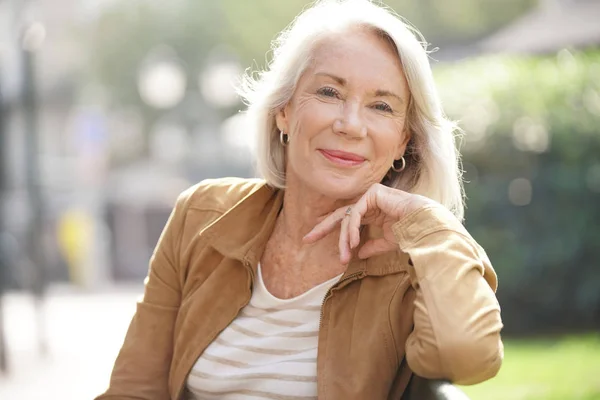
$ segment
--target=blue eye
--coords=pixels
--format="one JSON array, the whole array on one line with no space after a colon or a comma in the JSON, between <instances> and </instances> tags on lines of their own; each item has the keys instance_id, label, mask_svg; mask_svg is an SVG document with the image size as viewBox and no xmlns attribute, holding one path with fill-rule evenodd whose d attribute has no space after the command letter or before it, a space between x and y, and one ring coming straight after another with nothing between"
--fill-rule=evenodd
<instances>
[{"instance_id":1,"label":"blue eye","mask_svg":"<svg viewBox=\"0 0 600 400\"><path fill-rule=\"evenodd\" d=\"M339 92L336 90L330 87L322 87L324 88L320 88L317 92L319 94L328 97L334 97L339 98Z\"/></svg>"},{"instance_id":2,"label":"blue eye","mask_svg":"<svg viewBox=\"0 0 600 400\"><path fill-rule=\"evenodd\" d=\"M393 111L391 107L388 104L384 103L377 103L374 107L375 109L386 112L392 113Z\"/></svg>"}]
</instances>

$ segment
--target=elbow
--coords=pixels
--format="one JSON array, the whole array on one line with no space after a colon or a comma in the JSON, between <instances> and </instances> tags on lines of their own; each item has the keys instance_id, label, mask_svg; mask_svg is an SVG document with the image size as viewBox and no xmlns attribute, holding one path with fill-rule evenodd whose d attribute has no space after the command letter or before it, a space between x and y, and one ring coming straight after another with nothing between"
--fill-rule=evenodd
<instances>
[{"instance_id":1,"label":"elbow","mask_svg":"<svg viewBox=\"0 0 600 400\"><path fill-rule=\"evenodd\" d=\"M504 349L499 333L474 342L461 341L452 345L446 355L439 355L446 361L448 378L455 384L464 385L473 385L483 382L496 376L501 368L504 356Z\"/></svg>"},{"instance_id":2,"label":"elbow","mask_svg":"<svg viewBox=\"0 0 600 400\"><path fill-rule=\"evenodd\" d=\"M479 323L468 325L463 329L447 336L440 344L440 359L446 368L447 376L453 383L461 385L472 385L480 383L495 377L501 368L504 356L504 347L500 335L503 325L498 312L491 315L495 317L485 320L479 319Z\"/></svg>"},{"instance_id":3,"label":"elbow","mask_svg":"<svg viewBox=\"0 0 600 400\"><path fill-rule=\"evenodd\" d=\"M502 364L504 352L502 342L498 333L476 341L470 340L456 340L440 343L442 347L417 341L410 343L407 349L407 360L411 369L415 374L428 379L444 379L460 385L473 385L490 379L497 375Z\"/></svg>"}]
</instances>

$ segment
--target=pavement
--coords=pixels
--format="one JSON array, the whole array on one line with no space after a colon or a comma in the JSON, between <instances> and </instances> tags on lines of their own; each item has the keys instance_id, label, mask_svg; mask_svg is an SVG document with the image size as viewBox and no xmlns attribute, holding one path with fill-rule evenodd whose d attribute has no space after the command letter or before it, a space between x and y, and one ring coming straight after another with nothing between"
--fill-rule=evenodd
<instances>
[{"instance_id":1,"label":"pavement","mask_svg":"<svg viewBox=\"0 0 600 400\"><path fill-rule=\"evenodd\" d=\"M114 360L121 345L135 308L136 301L141 295L144 289L140 286L118 286L91 291L86 291L66 286L51 287L40 312L36 312L35 302L30 294L20 292L8 293L3 298L5 332L8 348L8 374L0 375L0 400L92 400L106 388ZM40 351L40 336L46 338L46 352Z\"/></svg>"}]
</instances>

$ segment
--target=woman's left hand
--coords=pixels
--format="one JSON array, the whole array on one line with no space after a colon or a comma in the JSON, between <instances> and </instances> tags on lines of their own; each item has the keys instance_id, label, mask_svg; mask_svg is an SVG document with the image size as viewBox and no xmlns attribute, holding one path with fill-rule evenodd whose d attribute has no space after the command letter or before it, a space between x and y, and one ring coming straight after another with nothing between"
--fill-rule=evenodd
<instances>
[{"instance_id":1,"label":"woman's left hand","mask_svg":"<svg viewBox=\"0 0 600 400\"><path fill-rule=\"evenodd\" d=\"M428 204L434 203L434 201L423 196L409 193L379 184L374 184L368 190L354 205L345 206L334 211L312 229L304 238L304 243L314 243L330 233L341 223L339 242L340 260L343 264L348 264L352 257L352 250L360 244L360 225L374 225L382 228L384 237L371 240L364 244L359 251L358 257L364 259L397 249L397 244L391 226L413 211Z\"/></svg>"}]
</instances>

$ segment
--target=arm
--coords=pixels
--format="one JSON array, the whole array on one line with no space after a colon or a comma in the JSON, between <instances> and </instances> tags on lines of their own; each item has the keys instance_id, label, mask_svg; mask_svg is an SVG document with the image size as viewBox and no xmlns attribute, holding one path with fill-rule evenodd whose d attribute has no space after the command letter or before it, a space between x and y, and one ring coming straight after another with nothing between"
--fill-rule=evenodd
<instances>
[{"instance_id":1,"label":"arm","mask_svg":"<svg viewBox=\"0 0 600 400\"><path fill-rule=\"evenodd\" d=\"M456 218L442 206L428 205L413 212L400 222L396 223L392 228L401 250L409 254L411 261L411 280L416 292L414 319L414 330L407 340L406 351L408 364L417 375L432 379L448 379L457 384L475 384L495 376L501 366L503 355L503 346L500 338L501 322L499 305L495 296L497 278L483 249L475 242Z\"/></svg>"},{"instance_id":2,"label":"arm","mask_svg":"<svg viewBox=\"0 0 600 400\"><path fill-rule=\"evenodd\" d=\"M339 251L341 263L348 263L352 257L352 251L360 245L360 225L374 225L382 228L383 237L372 239L360 247L357 257L365 259L377 254L400 250L408 254L411 261L411 282L416 292L414 319L414 329L406 343L407 362L414 373L425 378L449 380L459 384L474 384L493 377L499 369L503 358L503 348L500 336L502 325L499 305L495 295L497 278L484 251L472 238L454 215L443 206L427 198L375 183L353 206L338 208L318 224L304 238L305 242L312 243L322 238L340 225Z\"/></svg>"},{"instance_id":3,"label":"arm","mask_svg":"<svg viewBox=\"0 0 600 400\"><path fill-rule=\"evenodd\" d=\"M145 281L145 290L143 299L138 302L136 312L132 320L122 347L116 360L112 373L109 387L105 393L96 398L96 400L160 400L170 398L168 387L168 379L173 349L173 338L175 321L181 300L181 284L179 276L179 251L182 231L185 219L189 190L180 196L163 231L150 261L149 274Z\"/></svg>"}]
</instances>

